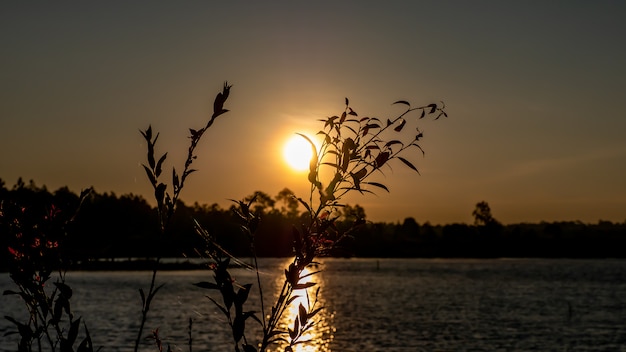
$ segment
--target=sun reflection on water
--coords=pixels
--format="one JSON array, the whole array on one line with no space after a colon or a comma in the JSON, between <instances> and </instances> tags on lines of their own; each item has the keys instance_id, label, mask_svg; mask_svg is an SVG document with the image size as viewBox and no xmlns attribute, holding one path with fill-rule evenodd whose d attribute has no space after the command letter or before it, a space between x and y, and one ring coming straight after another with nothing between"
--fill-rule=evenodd
<instances>
[{"instance_id":1,"label":"sun reflection on water","mask_svg":"<svg viewBox=\"0 0 626 352\"><path fill-rule=\"evenodd\" d=\"M295 290L293 294L299 296L291 302L281 320L280 325L281 329L288 331L289 328L293 329L295 319L299 318L299 307L301 303L309 313L320 307L325 307L312 318L313 326L305 331L298 340L300 342L293 346L293 352L327 352L331 351L330 344L333 338L334 328L332 325L333 316L330 312L330 307L325 306L326 301L323 296L324 288L323 271L301 280L307 282L311 281L318 284L306 290ZM303 276L319 270L306 268L302 273ZM276 286L280 287L283 283L284 277L277 279ZM280 346L279 350L283 350L289 343L283 342ZM317 303L313 306L316 299L315 294L319 286L320 289L317 296Z\"/></svg>"}]
</instances>

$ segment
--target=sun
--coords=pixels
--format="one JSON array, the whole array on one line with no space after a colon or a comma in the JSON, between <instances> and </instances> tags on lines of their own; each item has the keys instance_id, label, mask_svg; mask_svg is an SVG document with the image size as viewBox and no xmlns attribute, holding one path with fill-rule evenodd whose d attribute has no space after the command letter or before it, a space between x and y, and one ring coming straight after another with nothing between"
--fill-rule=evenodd
<instances>
[{"instance_id":1,"label":"sun","mask_svg":"<svg viewBox=\"0 0 626 352\"><path fill-rule=\"evenodd\" d=\"M309 169L310 161L313 155L312 146L305 138L299 135L295 135L288 139L283 148L283 156L285 161L290 167L296 171L304 171Z\"/></svg>"}]
</instances>

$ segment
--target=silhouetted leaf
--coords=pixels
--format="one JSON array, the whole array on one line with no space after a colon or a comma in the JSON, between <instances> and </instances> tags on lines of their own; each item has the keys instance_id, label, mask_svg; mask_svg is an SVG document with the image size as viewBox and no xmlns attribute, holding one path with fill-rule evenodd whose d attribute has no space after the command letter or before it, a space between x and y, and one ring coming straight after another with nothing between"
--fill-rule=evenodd
<instances>
[{"instance_id":1,"label":"silhouetted leaf","mask_svg":"<svg viewBox=\"0 0 626 352\"><path fill-rule=\"evenodd\" d=\"M390 155L390 153L388 152L383 152L379 153L375 160L375 167L378 168L382 167L387 161Z\"/></svg>"},{"instance_id":2,"label":"silhouetted leaf","mask_svg":"<svg viewBox=\"0 0 626 352\"><path fill-rule=\"evenodd\" d=\"M232 328L233 333L233 337L236 343L237 342L243 337L243 336L245 328L245 320L243 316L239 315L235 317Z\"/></svg>"},{"instance_id":3,"label":"silhouetted leaf","mask_svg":"<svg viewBox=\"0 0 626 352\"><path fill-rule=\"evenodd\" d=\"M209 296L205 296L214 303L222 312L225 316L229 316L229 314L226 308L220 304L211 297Z\"/></svg>"},{"instance_id":4,"label":"silhouetted leaf","mask_svg":"<svg viewBox=\"0 0 626 352\"><path fill-rule=\"evenodd\" d=\"M86 336L82 341L78 347L77 352L93 352L93 346L89 331L88 330L86 325L84 325L85 333Z\"/></svg>"},{"instance_id":5,"label":"silhouetted leaf","mask_svg":"<svg viewBox=\"0 0 626 352\"><path fill-rule=\"evenodd\" d=\"M435 112L437 107L437 104L433 104L435 103L431 104L427 105L429 106L426 106L430 108L430 112L429 113L431 114Z\"/></svg>"},{"instance_id":6,"label":"silhouetted leaf","mask_svg":"<svg viewBox=\"0 0 626 352\"><path fill-rule=\"evenodd\" d=\"M308 319L308 316L306 308L304 307L302 303L300 303L298 308L299 312L299 317L300 323L303 327L305 325Z\"/></svg>"},{"instance_id":7,"label":"silhouetted leaf","mask_svg":"<svg viewBox=\"0 0 626 352\"><path fill-rule=\"evenodd\" d=\"M353 177L359 180L363 179L363 177L365 177L367 173L367 172L366 168L363 168L358 171L352 174Z\"/></svg>"},{"instance_id":8,"label":"silhouetted leaf","mask_svg":"<svg viewBox=\"0 0 626 352\"><path fill-rule=\"evenodd\" d=\"M217 94L215 99L214 102L214 112L212 118L214 118L221 114L222 114L228 111L228 110L223 109L223 106L229 95L229 91L232 86L227 84L227 82L224 82L223 91Z\"/></svg>"},{"instance_id":9,"label":"silhouetted leaf","mask_svg":"<svg viewBox=\"0 0 626 352\"><path fill-rule=\"evenodd\" d=\"M310 312L309 311L308 318L310 319L314 317L316 315L322 310L325 308L322 307L320 307L316 309Z\"/></svg>"},{"instance_id":10,"label":"silhouetted leaf","mask_svg":"<svg viewBox=\"0 0 626 352\"><path fill-rule=\"evenodd\" d=\"M401 125L396 126L394 129L394 131L399 132L402 130L406 123L406 120L404 119L403 118L400 124Z\"/></svg>"},{"instance_id":11,"label":"silhouetted leaf","mask_svg":"<svg viewBox=\"0 0 626 352\"><path fill-rule=\"evenodd\" d=\"M423 149L418 144L412 143L414 144L410 144L416 147L421 151L424 156L425 154L425 153Z\"/></svg>"},{"instance_id":12,"label":"silhouetted leaf","mask_svg":"<svg viewBox=\"0 0 626 352\"><path fill-rule=\"evenodd\" d=\"M287 300L286 304L287 306L293 302L295 300L300 297L302 296L299 295L295 295L291 297Z\"/></svg>"},{"instance_id":13,"label":"silhouetted leaf","mask_svg":"<svg viewBox=\"0 0 626 352\"><path fill-rule=\"evenodd\" d=\"M156 167L155 171L156 177L159 177L162 171L162 165L167 156L167 153L165 153L158 161L156 165Z\"/></svg>"},{"instance_id":14,"label":"silhouetted leaf","mask_svg":"<svg viewBox=\"0 0 626 352\"><path fill-rule=\"evenodd\" d=\"M356 135L357 133L355 129L349 126L343 126L346 128Z\"/></svg>"},{"instance_id":15,"label":"silhouetted leaf","mask_svg":"<svg viewBox=\"0 0 626 352\"><path fill-rule=\"evenodd\" d=\"M303 279L307 277L312 276L321 272L320 270L312 272L311 272L307 274L301 276L300 279Z\"/></svg>"},{"instance_id":16,"label":"silhouetted leaf","mask_svg":"<svg viewBox=\"0 0 626 352\"><path fill-rule=\"evenodd\" d=\"M217 284L210 282L206 282L200 282L192 284L194 285L201 288L208 289L212 289L219 290L219 286Z\"/></svg>"},{"instance_id":17,"label":"silhouetted leaf","mask_svg":"<svg viewBox=\"0 0 626 352\"><path fill-rule=\"evenodd\" d=\"M162 205L163 201L165 195L166 187L167 187L165 184L161 183L155 188L155 197L158 203Z\"/></svg>"},{"instance_id":18,"label":"silhouetted leaf","mask_svg":"<svg viewBox=\"0 0 626 352\"><path fill-rule=\"evenodd\" d=\"M141 298L142 302L142 306L145 306L145 295L143 289L140 288L139 291Z\"/></svg>"},{"instance_id":19,"label":"silhouetted leaf","mask_svg":"<svg viewBox=\"0 0 626 352\"><path fill-rule=\"evenodd\" d=\"M257 352L257 350L254 346L247 344L243 344L242 347L244 352Z\"/></svg>"},{"instance_id":20,"label":"silhouetted leaf","mask_svg":"<svg viewBox=\"0 0 626 352\"><path fill-rule=\"evenodd\" d=\"M424 117L425 115L425 111L423 108L420 116L420 119Z\"/></svg>"},{"instance_id":21,"label":"silhouetted leaf","mask_svg":"<svg viewBox=\"0 0 626 352\"><path fill-rule=\"evenodd\" d=\"M410 162L404 158L398 156L399 161L400 160L406 165L410 168L417 172L419 175L419 172L417 168Z\"/></svg>"},{"instance_id":22,"label":"silhouetted leaf","mask_svg":"<svg viewBox=\"0 0 626 352\"><path fill-rule=\"evenodd\" d=\"M296 319L294 319L293 330L290 329L289 332L290 337L293 341L298 336L299 330L299 321L296 317Z\"/></svg>"},{"instance_id":23,"label":"silhouetted leaf","mask_svg":"<svg viewBox=\"0 0 626 352\"><path fill-rule=\"evenodd\" d=\"M250 289L252 286L252 284L247 284L245 285L239 289L235 297L235 305L241 307L246 300L247 300Z\"/></svg>"},{"instance_id":24,"label":"silhouetted leaf","mask_svg":"<svg viewBox=\"0 0 626 352\"><path fill-rule=\"evenodd\" d=\"M389 192L389 190L385 185L375 182L365 182L365 184L367 184L384 189L385 191Z\"/></svg>"},{"instance_id":25,"label":"silhouetted leaf","mask_svg":"<svg viewBox=\"0 0 626 352\"><path fill-rule=\"evenodd\" d=\"M307 202L305 201L301 198L296 198L298 202L304 206L309 214L311 211L311 210Z\"/></svg>"},{"instance_id":26,"label":"silhouetted leaf","mask_svg":"<svg viewBox=\"0 0 626 352\"><path fill-rule=\"evenodd\" d=\"M5 315L4 317L11 322L16 325L16 326L21 337L30 340L33 335L33 332L28 325L20 323L13 318Z\"/></svg>"},{"instance_id":27,"label":"silhouetted leaf","mask_svg":"<svg viewBox=\"0 0 626 352\"><path fill-rule=\"evenodd\" d=\"M408 101L402 100L400 100L395 102L391 105L396 104L403 104L409 106L410 106L410 103Z\"/></svg>"},{"instance_id":28,"label":"silhouetted leaf","mask_svg":"<svg viewBox=\"0 0 626 352\"><path fill-rule=\"evenodd\" d=\"M398 144L403 145L403 143L401 141L397 140L393 140L388 142L385 144L385 147L390 147L390 146Z\"/></svg>"},{"instance_id":29,"label":"silhouetted leaf","mask_svg":"<svg viewBox=\"0 0 626 352\"><path fill-rule=\"evenodd\" d=\"M349 100L346 96L345 101L345 105L348 106L349 104Z\"/></svg>"},{"instance_id":30,"label":"silhouetted leaf","mask_svg":"<svg viewBox=\"0 0 626 352\"><path fill-rule=\"evenodd\" d=\"M78 318L78 319L72 322L69 329L67 339L69 343L70 346L73 345L76 340L78 333L79 328L80 326L80 322L81 318Z\"/></svg>"},{"instance_id":31,"label":"silhouetted leaf","mask_svg":"<svg viewBox=\"0 0 626 352\"><path fill-rule=\"evenodd\" d=\"M153 186L156 185L157 180L156 179L152 172L147 166L143 165L141 166L143 166L146 173L150 181Z\"/></svg>"},{"instance_id":32,"label":"silhouetted leaf","mask_svg":"<svg viewBox=\"0 0 626 352\"><path fill-rule=\"evenodd\" d=\"M175 193L180 186L180 184L179 177L175 169L172 169L172 186L174 190Z\"/></svg>"},{"instance_id":33,"label":"silhouetted leaf","mask_svg":"<svg viewBox=\"0 0 626 352\"><path fill-rule=\"evenodd\" d=\"M151 141L152 137L152 132L151 125L149 125L149 126L144 133L142 130L141 134L142 133L144 137L147 141Z\"/></svg>"},{"instance_id":34,"label":"silhouetted leaf","mask_svg":"<svg viewBox=\"0 0 626 352\"><path fill-rule=\"evenodd\" d=\"M358 115L355 111L354 112L352 108L349 108L349 113L347 114L354 116L358 116Z\"/></svg>"},{"instance_id":35,"label":"silhouetted leaf","mask_svg":"<svg viewBox=\"0 0 626 352\"><path fill-rule=\"evenodd\" d=\"M54 282L55 286L58 288L60 293L68 299L70 299L72 296L72 289L67 285L61 282Z\"/></svg>"},{"instance_id":36,"label":"silhouetted leaf","mask_svg":"<svg viewBox=\"0 0 626 352\"><path fill-rule=\"evenodd\" d=\"M305 283L292 285L294 290L305 289L316 285L318 283L312 282L309 282Z\"/></svg>"}]
</instances>

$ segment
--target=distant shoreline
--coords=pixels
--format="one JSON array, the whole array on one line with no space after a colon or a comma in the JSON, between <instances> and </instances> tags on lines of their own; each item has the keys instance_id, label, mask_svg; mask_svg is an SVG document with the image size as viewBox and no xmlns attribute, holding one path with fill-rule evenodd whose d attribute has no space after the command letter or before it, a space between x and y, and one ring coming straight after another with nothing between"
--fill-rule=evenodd
<instances>
[{"instance_id":1,"label":"distant shoreline","mask_svg":"<svg viewBox=\"0 0 626 352\"><path fill-rule=\"evenodd\" d=\"M77 263L68 267L66 271L153 271L155 268L155 259L140 259L136 258L130 259L117 259L100 260L90 261L82 263ZM198 258L166 258L160 260L157 267L158 271L178 271L209 270L209 263L207 260ZM606 257L535 257L513 258L495 257L491 258L481 257L449 257L444 258L416 257L407 258L403 257L353 257L357 259L452 259L457 259L461 260L470 259L496 260L501 259L535 259L590 260L625 260L626 258ZM0 268L0 273L8 273L7 268ZM236 268L242 266L231 263L230 267Z\"/></svg>"}]
</instances>

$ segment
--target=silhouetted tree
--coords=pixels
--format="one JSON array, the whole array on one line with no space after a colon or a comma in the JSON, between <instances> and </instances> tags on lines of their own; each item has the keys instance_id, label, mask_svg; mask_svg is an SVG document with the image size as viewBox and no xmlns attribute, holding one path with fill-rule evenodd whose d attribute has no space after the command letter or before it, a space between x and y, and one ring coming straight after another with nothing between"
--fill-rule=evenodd
<instances>
[{"instance_id":1,"label":"silhouetted tree","mask_svg":"<svg viewBox=\"0 0 626 352\"><path fill-rule=\"evenodd\" d=\"M472 213L474 220L474 225L487 225L493 222L496 222L491 213L491 210L487 202L481 201L476 204L476 207Z\"/></svg>"}]
</instances>

